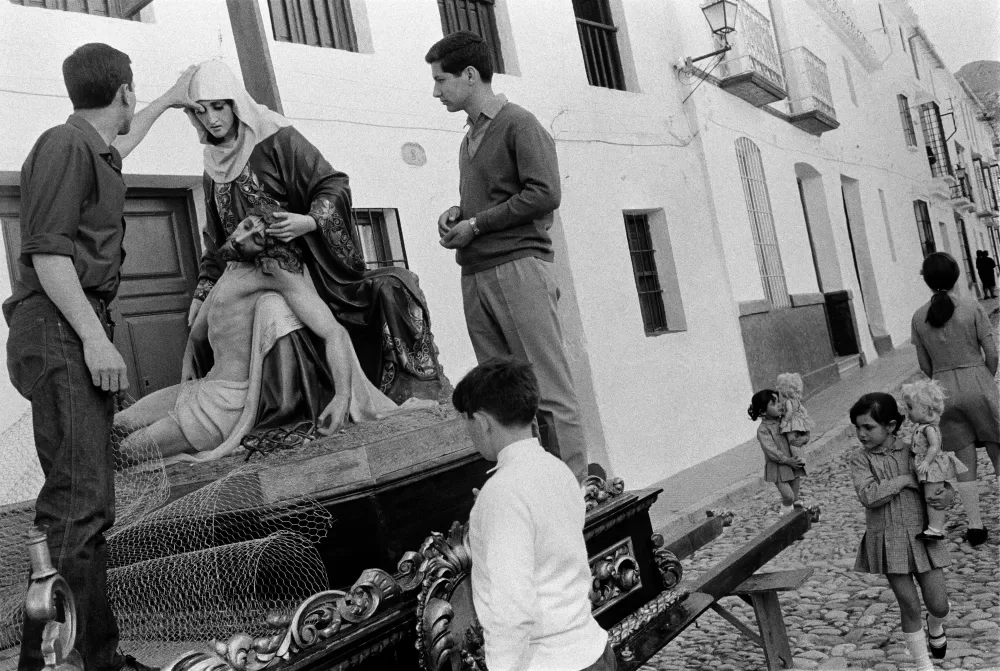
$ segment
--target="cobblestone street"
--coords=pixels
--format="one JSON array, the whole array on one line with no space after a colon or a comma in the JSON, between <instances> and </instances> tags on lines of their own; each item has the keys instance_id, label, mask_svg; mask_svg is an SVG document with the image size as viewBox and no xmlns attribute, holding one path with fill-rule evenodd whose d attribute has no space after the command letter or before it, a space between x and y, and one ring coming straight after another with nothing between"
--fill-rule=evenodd
<instances>
[{"instance_id":1,"label":"cobblestone street","mask_svg":"<svg viewBox=\"0 0 1000 671\"><path fill-rule=\"evenodd\" d=\"M846 459L849 449L815 470L803 482L804 500L819 504L823 517L804 537L765 566L761 571L813 567L815 572L799 590L780 595L797 669L873 669L877 671L892 671L913 668L902 639L898 607L884 577L863 575L852 571L858 544L864 530L864 513L854 494ZM997 562L1000 543L997 484L984 450L980 450L979 475L984 520L992 535L987 543L973 549L961 540L966 518L958 500L949 513L948 544L953 564L946 572L952 611L946 626L949 639L948 657L938 663L941 669L1000 669L1000 569ZM692 670L746 671L766 668L763 653L714 612L710 610L641 669L646 670ZM684 562L686 575L693 575L713 565L778 518L777 492L769 486L747 500L735 513L734 522L721 537ZM753 627L753 609L731 596L721 602ZM848 445L837 445L837 452Z\"/></svg>"}]
</instances>

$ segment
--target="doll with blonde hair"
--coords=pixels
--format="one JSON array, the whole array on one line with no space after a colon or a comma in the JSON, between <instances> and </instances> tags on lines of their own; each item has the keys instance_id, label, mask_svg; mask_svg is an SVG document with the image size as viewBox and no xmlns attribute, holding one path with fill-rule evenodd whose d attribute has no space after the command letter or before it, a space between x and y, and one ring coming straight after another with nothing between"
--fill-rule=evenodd
<instances>
[{"instance_id":1,"label":"doll with blonde hair","mask_svg":"<svg viewBox=\"0 0 1000 671\"><path fill-rule=\"evenodd\" d=\"M778 375L776 382L776 390L779 395L779 402L783 411L780 424L780 430L786 437L793 452L798 456L797 450L802 448L809 442L811 431L814 425L801 401L803 390L803 382L801 376L796 373L783 373Z\"/></svg>"},{"instance_id":2,"label":"doll with blonde hair","mask_svg":"<svg viewBox=\"0 0 1000 671\"><path fill-rule=\"evenodd\" d=\"M923 379L902 387L902 396L907 408L907 416L913 425L911 449L915 462L918 480L922 485L925 497L943 487L954 486L958 473L966 472L968 468L951 452L942 451L941 431L939 425L945 402L944 388L935 380ZM943 539L946 512L926 505L927 527L916 538L927 541Z\"/></svg>"}]
</instances>

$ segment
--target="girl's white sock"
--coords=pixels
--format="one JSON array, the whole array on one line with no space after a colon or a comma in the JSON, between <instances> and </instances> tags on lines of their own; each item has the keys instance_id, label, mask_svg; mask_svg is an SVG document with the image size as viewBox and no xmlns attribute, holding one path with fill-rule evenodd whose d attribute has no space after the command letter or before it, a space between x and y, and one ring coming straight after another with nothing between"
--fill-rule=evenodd
<instances>
[{"instance_id":1,"label":"girl's white sock","mask_svg":"<svg viewBox=\"0 0 1000 671\"><path fill-rule=\"evenodd\" d=\"M970 528L983 528L983 524L979 502L979 498L978 481L961 482L957 482L957 488L961 497L967 516L967 526Z\"/></svg>"},{"instance_id":2,"label":"girl's white sock","mask_svg":"<svg viewBox=\"0 0 1000 671\"><path fill-rule=\"evenodd\" d=\"M943 624L948 616L938 618L932 614L928 613L927 617L928 633L931 637L937 637L942 635L943 631Z\"/></svg>"},{"instance_id":3,"label":"girl's white sock","mask_svg":"<svg viewBox=\"0 0 1000 671\"><path fill-rule=\"evenodd\" d=\"M915 671L933 671L933 666L928 653L925 635L923 629L910 633L903 633L907 648L911 656L916 663Z\"/></svg>"}]
</instances>

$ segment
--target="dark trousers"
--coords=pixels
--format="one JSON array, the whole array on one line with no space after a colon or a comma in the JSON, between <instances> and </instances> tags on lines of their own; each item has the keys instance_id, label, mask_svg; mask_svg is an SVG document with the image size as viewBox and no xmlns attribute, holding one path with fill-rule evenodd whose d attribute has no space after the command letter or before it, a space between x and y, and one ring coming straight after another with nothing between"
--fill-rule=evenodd
<instances>
[{"instance_id":1,"label":"dark trousers","mask_svg":"<svg viewBox=\"0 0 1000 671\"><path fill-rule=\"evenodd\" d=\"M31 402L35 446L45 480L36 502L35 524L46 532L53 563L74 594L77 618L75 649L81 654L86 671L111 671L121 666L123 660L117 653L119 630L108 600L105 532L113 525L115 512L114 474L115 463L111 445L111 432L115 397L95 386L85 362L81 340L53 303L43 295L33 295L16 306L11 317L7 351L8 372L14 387ZM45 666L41 655L42 625L25 620L19 662L19 671L35 671ZM111 325L105 313L100 315L110 339Z\"/></svg>"},{"instance_id":2,"label":"dark trousers","mask_svg":"<svg viewBox=\"0 0 1000 671\"><path fill-rule=\"evenodd\" d=\"M540 396L538 419L545 448L563 460L581 483L587 475L588 450L558 313L559 293L551 271L551 263L527 256L461 278L465 316L469 335L479 364L496 357L512 357L531 363L538 381Z\"/></svg>"}]
</instances>

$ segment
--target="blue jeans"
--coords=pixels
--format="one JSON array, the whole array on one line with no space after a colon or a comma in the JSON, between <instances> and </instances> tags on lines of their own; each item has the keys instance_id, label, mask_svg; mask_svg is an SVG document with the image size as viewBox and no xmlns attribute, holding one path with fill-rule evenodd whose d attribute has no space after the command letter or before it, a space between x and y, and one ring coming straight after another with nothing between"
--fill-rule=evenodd
<instances>
[{"instance_id":1,"label":"blue jeans","mask_svg":"<svg viewBox=\"0 0 1000 671\"><path fill-rule=\"evenodd\" d=\"M108 600L105 532L113 525L115 513L115 462L110 441L115 397L95 386L84 360L82 341L49 298L37 293L18 304L11 315L7 352L9 377L19 393L31 402L35 446L45 480L36 501L35 524L46 533L54 565L74 593L77 617L75 649L82 655L86 671L114 671L125 661L117 653L119 630ZM43 626L25 620L19 662L19 671L35 671L45 666L40 651ZM110 339L111 324L103 310L97 310Z\"/></svg>"}]
</instances>

